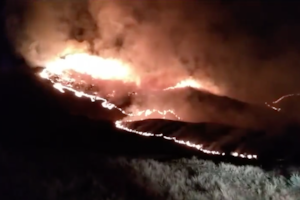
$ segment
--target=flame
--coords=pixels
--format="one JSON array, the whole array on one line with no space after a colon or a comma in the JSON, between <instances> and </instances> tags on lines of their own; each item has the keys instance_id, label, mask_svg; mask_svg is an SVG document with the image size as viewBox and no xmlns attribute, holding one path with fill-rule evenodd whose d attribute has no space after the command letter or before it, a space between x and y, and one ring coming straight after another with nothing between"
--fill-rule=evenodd
<instances>
[{"instance_id":1,"label":"flame","mask_svg":"<svg viewBox=\"0 0 300 200\"><path fill-rule=\"evenodd\" d=\"M281 101L287 98L298 96L300 96L300 93L292 93L290 94L284 95L279 98L271 103L265 102L266 105L272 109L279 112L281 111L281 108L280 108L274 105L280 103Z\"/></svg>"},{"instance_id":2,"label":"flame","mask_svg":"<svg viewBox=\"0 0 300 200\"><path fill-rule=\"evenodd\" d=\"M126 82L132 82L139 83L139 81L133 74L129 67L120 61L113 59L106 59L99 57L86 54L74 54L66 56L64 59L60 58L48 63L43 71L39 74L41 78L46 79L52 82L54 88L63 93L67 90L74 93L79 98L83 97L88 98L93 102L98 101L102 102L102 107L110 110L115 109L130 117L137 117L141 118L142 116L146 117L152 114L157 113L164 118L169 114L173 115L176 119L180 120L180 117L176 115L173 110L166 110L162 111L153 109L148 109L134 113L128 113L122 109L111 103L106 99L92 94L88 94L83 91L75 90L70 83L67 87L61 83L59 83L53 79L53 75L58 76L61 80L70 81L76 81L70 77L69 71L74 71L82 74L86 74L96 79L109 80L120 80ZM160 134L156 134L148 132L144 132L132 129L126 126L126 123L131 122L130 120L120 120L115 122L115 126L119 129L129 132L148 137L160 137L189 147L194 148L207 154L226 156L225 152L214 151L205 149L203 144L195 144L189 141L179 140L175 137L170 137L166 136L162 133ZM188 87L192 87L198 89L202 88L200 84L191 78L190 79L184 80L175 85L175 86L164 89L165 90ZM257 159L257 155L235 152L231 152L230 155L236 157L251 159Z\"/></svg>"},{"instance_id":3,"label":"flame","mask_svg":"<svg viewBox=\"0 0 300 200\"><path fill-rule=\"evenodd\" d=\"M189 87L197 89L201 89L203 88L202 85L193 79L191 78L181 81L174 86L163 89L165 90L169 90L173 89L184 88Z\"/></svg>"},{"instance_id":4,"label":"flame","mask_svg":"<svg viewBox=\"0 0 300 200\"><path fill-rule=\"evenodd\" d=\"M178 120L182 119L172 110L168 110L160 111L156 109L145 109L147 110L139 111L134 115L140 118L138 119L140 119L143 120L143 118L141 119L141 117L145 116L145 118L144 119L149 116L155 113L157 113L162 116L163 119L166 119L166 116L169 114L173 115L177 120Z\"/></svg>"},{"instance_id":5,"label":"flame","mask_svg":"<svg viewBox=\"0 0 300 200\"><path fill-rule=\"evenodd\" d=\"M119 80L125 82L133 82L140 83L133 74L128 65L118 60L114 59L106 59L96 56L83 53L79 53L81 54L76 54L68 55L63 58L58 58L46 64L46 68L41 75L43 78L47 78L47 73L59 76L65 80L70 81L68 71L74 71L78 73L88 75L95 79L108 80Z\"/></svg>"},{"instance_id":6,"label":"flame","mask_svg":"<svg viewBox=\"0 0 300 200\"><path fill-rule=\"evenodd\" d=\"M160 137L168 140L172 140L177 143L190 147L194 148L207 154L218 155L224 156L226 155L225 152L216 151L205 149L203 144L195 144L189 141L179 140L175 138L177 137L172 137L164 136L164 134L163 133L159 134L154 134L149 132L145 132L134 130L129 128L124 125L127 122L120 121L116 121L115 124L117 128L133 133L144 136L149 137ZM252 159L257 159L257 155L253 154L244 154L236 152L232 152L231 155L235 157L238 157Z\"/></svg>"}]
</instances>

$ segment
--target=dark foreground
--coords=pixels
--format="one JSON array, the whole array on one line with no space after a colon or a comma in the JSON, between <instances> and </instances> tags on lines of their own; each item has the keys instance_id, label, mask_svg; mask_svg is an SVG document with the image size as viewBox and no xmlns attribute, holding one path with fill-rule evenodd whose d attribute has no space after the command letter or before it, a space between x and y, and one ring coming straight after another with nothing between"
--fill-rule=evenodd
<instances>
[{"instance_id":1,"label":"dark foreground","mask_svg":"<svg viewBox=\"0 0 300 200\"><path fill-rule=\"evenodd\" d=\"M100 105L87 103L83 100L61 95L50 87L38 83L30 74L24 75L23 69L20 73L2 73L0 78L1 86L0 171L0 199L126 199L216 199L221 198L230 199L230 196L243 195L242 191L235 191L230 194L225 194L226 187L235 188L234 184L242 184L234 181L234 176L249 178L254 173L258 182L253 188L253 199L257 198L256 194L260 188L266 187L265 195L276 195L280 198L288 194L291 200L297 194L287 192L290 188L278 191L269 191L267 181L271 175L265 174L257 168L243 167L238 169L233 166L218 163L225 162L243 166L249 164L261 167L275 176L273 181L280 181L284 177L293 182L292 187L297 186L298 177L292 176L286 163L275 163L274 155L265 153L264 159L255 161L205 155L198 151L157 138L146 138L116 130L114 126L110 121L100 120L96 121L79 115L82 111L90 110L91 115L97 109L94 115L100 113L108 119L115 119L123 117L117 113L100 110ZM225 169L230 170L217 179L217 174ZM215 184L208 186L203 183L213 179ZM296 152L289 162L297 165L294 161L298 154ZM232 184L227 185L226 176L231 176ZM194 155L203 160L194 159L188 160L181 158L190 158ZM70 114L75 109L78 115ZM194 193L188 196L190 190ZM273 187L278 187L274 182ZM213 195L222 195L218 197Z\"/></svg>"}]
</instances>

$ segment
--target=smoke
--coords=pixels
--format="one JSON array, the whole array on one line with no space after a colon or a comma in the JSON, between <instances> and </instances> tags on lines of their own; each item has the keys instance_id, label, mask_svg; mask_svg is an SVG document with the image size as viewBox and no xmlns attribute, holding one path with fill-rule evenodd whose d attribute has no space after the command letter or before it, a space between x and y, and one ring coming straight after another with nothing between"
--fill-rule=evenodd
<instances>
[{"instance_id":1,"label":"smoke","mask_svg":"<svg viewBox=\"0 0 300 200\"><path fill-rule=\"evenodd\" d=\"M147 0L143 1L131 0L71 0L35 1L27 0L19 1L15 0L8 3L7 10L7 30L17 52L22 56L33 66L44 66L48 61L61 55L77 52L89 52L105 58L116 58L130 64L138 76L147 81L149 85L159 87L163 85L169 85L190 76L200 81L204 89L223 95L254 103L263 103L286 93L297 91L299 82L298 74L299 70L295 66L299 66L297 39L299 29L295 28L295 23L285 16L298 13L298 10L288 10L280 5L266 5L259 3L231 3L225 4L218 1L207 2L194 0L187 1ZM296 8L295 4L290 6Z\"/></svg>"}]
</instances>

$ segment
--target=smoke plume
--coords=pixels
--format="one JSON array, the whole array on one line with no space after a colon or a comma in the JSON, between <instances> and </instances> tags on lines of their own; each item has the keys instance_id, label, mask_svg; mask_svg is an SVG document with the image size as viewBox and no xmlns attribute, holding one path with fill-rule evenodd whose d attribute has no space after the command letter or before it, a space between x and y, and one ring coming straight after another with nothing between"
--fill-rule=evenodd
<instances>
[{"instance_id":1,"label":"smoke plume","mask_svg":"<svg viewBox=\"0 0 300 200\"><path fill-rule=\"evenodd\" d=\"M44 66L46 62L58 56L76 52L89 52L105 58L116 58L128 63L139 77L158 87L167 83L171 84L190 76L200 81L204 89L223 95L254 103L262 103L273 99L283 94L299 90L298 65L299 46L297 42L300 29L296 27L297 21L291 21L287 14L292 15L298 14L297 5L282 6L277 4L267 5L260 3L224 3L220 1L203 1L191 0L187 1L149 0L142 1L132 0L69 0L35 1L27 0L19 1L15 0L8 3L7 10L7 27L8 33L18 53L26 59L31 66Z\"/></svg>"}]
</instances>

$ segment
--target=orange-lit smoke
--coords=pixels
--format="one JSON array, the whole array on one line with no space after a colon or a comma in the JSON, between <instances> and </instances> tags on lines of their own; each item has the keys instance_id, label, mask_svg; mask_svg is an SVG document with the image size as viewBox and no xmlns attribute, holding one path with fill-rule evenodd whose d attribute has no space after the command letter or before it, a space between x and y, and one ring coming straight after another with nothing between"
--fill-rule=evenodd
<instances>
[{"instance_id":1,"label":"orange-lit smoke","mask_svg":"<svg viewBox=\"0 0 300 200\"><path fill-rule=\"evenodd\" d=\"M26 0L9 0L7 10L8 15L7 20L9 36L17 51L33 66L43 66L50 61L69 54L86 53L104 58L116 59L128 64L133 72L148 87L161 89L173 86L183 80L190 78L197 81L204 90L221 95L252 103L261 103L265 101L270 101L283 94L297 92L299 83L299 70L294 67L299 65L299 49L296 41L299 37L299 32L290 29L300 25L294 21L289 21L288 17L296 14L297 9L293 9L289 12L276 4L266 6L258 2L237 2L225 3L217 1L179 0L83 0L54 0L48 1ZM269 23L270 26L261 26Z\"/></svg>"},{"instance_id":2,"label":"orange-lit smoke","mask_svg":"<svg viewBox=\"0 0 300 200\"><path fill-rule=\"evenodd\" d=\"M43 66L50 61L69 54L86 53L104 58L116 59L128 64L137 77L144 81L144 85L154 88L164 88L171 87L181 81L191 77L199 83L203 89L213 93L234 98L251 103L260 103L271 100L286 93L297 92L299 83L298 71L294 66L299 66L298 51L294 47L286 46L296 44L293 40L298 38L299 33L286 28L284 9L279 9L275 12L266 15L264 10L272 10L274 5L270 5L266 8L256 2L242 3L237 2L225 4L215 1L211 2L194 0L185 1L181 0L168 1L154 0L135 1L129 0L60 0L46 1L24 0L9 0L7 10L8 15L7 22L9 35L18 53L22 55L32 66ZM269 38L260 38L261 22L265 24L274 24ZM271 18L280 16L283 20L275 20ZM278 21L278 26L273 23Z\"/></svg>"},{"instance_id":3,"label":"orange-lit smoke","mask_svg":"<svg viewBox=\"0 0 300 200\"><path fill-rule=\"evenodd\" d=\"M30 65L43 67L55 61L56 70L63 70L69 65L67 55L77 54L92 55L89 63L81 63L79 56L72 60L74 66L81 66L77 71L95 74L95 65L101 67L101 62L107 62L105 72L114 71L114 76L119 72L119 77L113 77L118 79L122 77L124 81L132 81L150 89L162 89L171 87L184 80L192 79L194 85L201 86L201 88L214 93L219 93L221 89L217 86L208 73L208 66L205 62L202 53L202 47L207 46L206 42L208 34L206 31L208 23L220 20L212 10L214 6L204 3L200 4L193 0L188 3L176 0L171 2L158 0L146 1L101 0L97 1L89 0L41 1L22 0L12 4L8 22L9 35L12 39L17 51L24 57ZM114 68L120 61L126 66L121 69ZM112 74L102 74L101 78L108 78ZM68 64L62 67L59 63ZM61 57L66 59L61 63ZM200 12L202 16L196 16ZM195 21L199 24L194 26ZM128 73L124 78L124 73Z\"/></svg>"}]
</instances>

